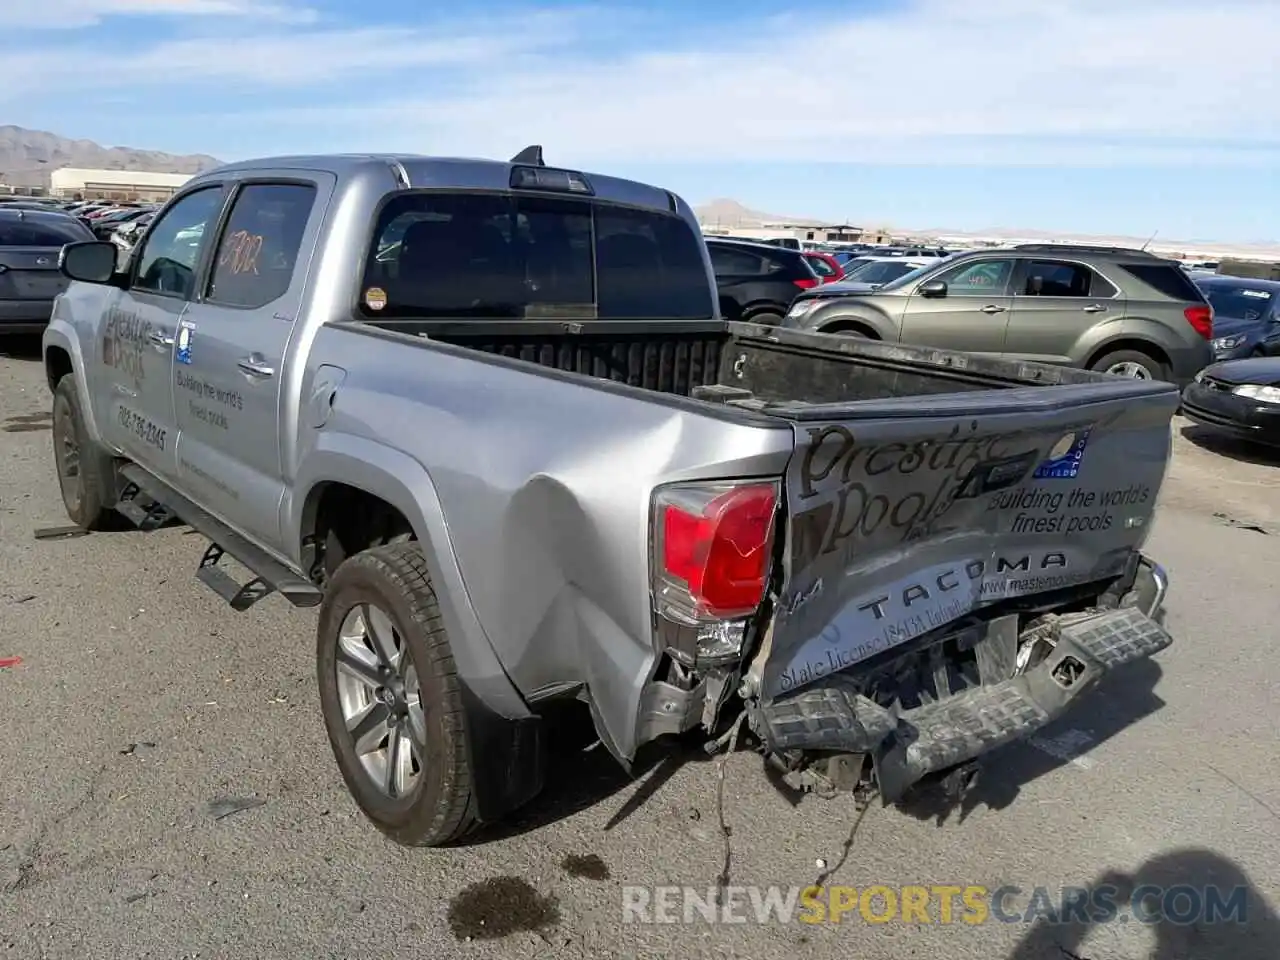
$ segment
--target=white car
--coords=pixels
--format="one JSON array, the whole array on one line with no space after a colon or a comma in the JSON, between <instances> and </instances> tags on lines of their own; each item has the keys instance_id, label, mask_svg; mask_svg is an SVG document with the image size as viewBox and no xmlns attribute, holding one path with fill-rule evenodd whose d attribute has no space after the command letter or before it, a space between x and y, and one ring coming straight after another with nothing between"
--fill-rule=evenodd
<instances>
[{"instance_id":1,"label":"white car","mask_svg":"<svg viewBox=\"0 0 1280 960\"><path fill-rule=\"evenodd\" d=\"M924 267L936 264L943 258L932 257L888 256L859 257L849 263L856 264L851 272L847 271L843 280L839 281L839 288L851 290L872 290Z\"/></svg>"}]
</instances>

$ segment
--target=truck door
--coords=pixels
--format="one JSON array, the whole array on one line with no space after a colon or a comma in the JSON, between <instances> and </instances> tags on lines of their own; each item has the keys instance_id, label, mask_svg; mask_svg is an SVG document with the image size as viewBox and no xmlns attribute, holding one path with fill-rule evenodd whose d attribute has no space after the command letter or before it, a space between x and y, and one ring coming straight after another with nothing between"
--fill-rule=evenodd
<instances>
[{"instance_id":1,"label":"truck door","mask_svg":"<svg viewBox=\"0 0 1280 960\"><path fill-rule=\"evenodd\" d=\"M128 288L109 293L98 346L101 356L94 386L98 410L102 411L101 428L106 438L156 475L172 479L177 475L175 454L179 434L174 408L173 381L173 356L179 325L194 293L208 237L226 197L222 185L201 186L176 200L165 210L141 244L131 264Z\"/></svg>"},{"instance_id":2,"label":"truck door","mask_svg":"<svg viewBox=\"0 0 1280 960\"><path fill-rule=\"evenodd\" d=\"M289 413L286 356L307 279L307 269L320 221L335 181L331 176L291 173L282 179L254 178L235 185L212 259L206 285L183 319L175 347L174 384L176 415L181 433L176 463L184 490L209 511L227 520L268 550L280 547L279 507L285 490L282 420L297 413Z\"/></svg>"}]
</instances>

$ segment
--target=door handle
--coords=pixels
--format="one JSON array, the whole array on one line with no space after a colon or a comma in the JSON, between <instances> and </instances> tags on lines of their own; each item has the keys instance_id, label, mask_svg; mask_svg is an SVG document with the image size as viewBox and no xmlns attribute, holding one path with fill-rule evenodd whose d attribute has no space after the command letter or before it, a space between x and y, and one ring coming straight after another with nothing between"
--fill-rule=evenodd
<instances>
[{"instance_id":1,"label":"door handle","mask_svg":"<svg viewBox=\"0 0 1280 960\"><path fill-rule=\"evenodd\" d=\"M275 372L274 368L270 366L258 355L254 354L249 357L238 360L237 365L240 370L248 375L260 378L265 378L273 376Z\"/></svg>"},{"instance_id":2,"label":"door handle","mask_svg":"<svg viewBox=\"0 0 1280 960\"><path fill-rule=\"evenodd\" d=\"M1103 312L1107 310L1106 306L1098 304L1091 304L1082 308L1083 312L1089 313L1091 314Z\"/></svg>"},{"instance_id":3,"label":"door handle","mask_svg":"<svg viewBox=\"0 0 1280 960\"><path fill-rule=\"evenodd\" d=\"M159 331L153 331L148 336L150 343L155 347L159 349L166 349L172 347L175 342L175 338L167 335Z\"/></svg>"},{"instance_id":4,"label":"door handle","mask_svg":"<svg viewBox=\"0 0 1280 960\"><path fill-rule=\"evenodd\" d=\"M1005 306L993 304L989 304L980 308L980 312L990 315L1004 312L1008 309Z\"/></svg>"}]
</instances>

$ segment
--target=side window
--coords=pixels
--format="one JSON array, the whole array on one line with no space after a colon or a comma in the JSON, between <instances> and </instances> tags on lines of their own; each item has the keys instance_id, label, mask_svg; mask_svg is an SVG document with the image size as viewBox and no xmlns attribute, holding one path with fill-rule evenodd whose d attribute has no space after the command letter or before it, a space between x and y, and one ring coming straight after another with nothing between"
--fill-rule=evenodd
<instances>
[{"instance_id":1,"label":"side window","mask_svg":"<svg viewBox=\"0 0 1280 960\"><path fill-rule=\"evenodd\" d=\"M948 296L995 296L1004 295L1013 269L1013 261L1005 258L965 263L957 266L936 278L946 282L948 286Z\"/></svg>"},{"instance_id":2,"label":"side window","mask_svg":"<svg viewBox=\"0 0 1280 960\"><path fill-rule=\"evenodd\" d=\"M699 319L711 315L712 299L707 279L702 243L687 223L677 216L601 204L595 208L597 315L600 319Z\"/></svg>"},{"instance_id":3,"label":"side window","mask_svg":"<svg viewBox=\"0 0 1280 960\"><path fill-rule=\"evenodd\" d=\"M291 284L304 233L316 196L315 186L300 184L248 184L239 191L222 235L212 269L207 297L210 302L247 309L262 307L283 296Z\"/></svg>"},{"instance_id":4,"label":"side window","mask_svg":"<svg viewBox=\"0 0 1280 960\"><path fill-rule=\"evenodd\" d=\"M1106 298L1114 296L1117 292L1111 284L1084 265L1072 263L1051 261L1028 261L1022 286L1016 293L1023 296L1073 297L1084 298L1089 297Z\"/></svg>"},{"instance_id":5,"label":"side window","mask_svg":"<svg viewBox=\"0 0 1280 960\"><path fill-rule=\"evenodd\" d=\"M190 300L195 294L195 275L205 243L206 230L211 231L221 207L224 194L221 185L196 190L178 200L153 226L136 258L137 267L132 284L133 290L167 295Z\"/></svg>"},{"instance_id":6,"label":"side window","mask_svg":"<svg viewBox=\"0 0 1280 960\"><path fill-rule=\"evenodd\" d=\"M733 250L722 247L713 246L709 248L714 271L717 277L726 276L759 275L762 271L762 259L757 255L747 251Z\"/></svg>"}]
</instances>

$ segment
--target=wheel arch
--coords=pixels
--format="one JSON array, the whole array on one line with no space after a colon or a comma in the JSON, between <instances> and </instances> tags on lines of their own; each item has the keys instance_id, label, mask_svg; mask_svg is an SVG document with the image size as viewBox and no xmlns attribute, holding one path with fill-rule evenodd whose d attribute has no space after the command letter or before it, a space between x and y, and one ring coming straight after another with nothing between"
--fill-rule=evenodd
<instances>
[{"instance_id":1,"label":"wheel arch","mask_svg":"<svg viewBox=\"0 0 1280 960\"><path fill-rule=\"evenodd\" d=\"M857 316L849 315L835 318L817 328L819 332L830 333L855 333L870 339L879 340L883 339L874 326L863 318Z\"/></svg>"},{"instance_id":2,"label":"wheel arch","mask_svg":"<svg viewBox=\"0 0 1280 960\"><path fill-rule=\"evenodd\" d=\"M79 338L70 323L58 315L58 304L55 300L54 315L42 336L42 359L46 382L51 394L60 380L69 373L75 375L77 391L81 398L80 412L87 435L93 442L102 443L102 436L98 426Z\"/></svg>"},{"instance_id":3,"label":"wheel arch","mask_svg":"<svg viewBox=\"0 0 1280 960\"><path fill-rule=\"evenodd\" d=\"M354 506L383 522L398 533L407 532L421 545L447 630L454 639L460 673L481 683L480 694L506 717L528 716L527 706L506 673L476 613L456 558L438 495L424 468L409 456L378 443L349 435L322 434L322 443L303 463L295 489L300 492L286 524L290 543L295 544L301 568L306 569L309 550L314 550L314 539L333 518L322 511L328 507Z\"/></svg>"},{"instance_id":4,"label":"wheel arch","mask_svg":"<svg viewBox=\"0 0 1280 960\"><path fill-rule=\"evenodd\" d=\"M1093 369L1095 364L1108 354L1126 350L1141 353L1160 363L1166 372L1172 368L1172 358L1163 346L1149 339L1123 334L1093 346L1085 360L1085 369Z\"/></svg>"},{"instance_id":5,"label":"wheel arch","mask_svg":"<svg viewBox=\"0 0 1280 960\"><path fill-rule=\"evenodd\" d=\"M545 749L540 723L507 673L476 614L459 567L438 495L424 467L407 455L370 440L349 435L321 434L321 443L304 462L296 488L300 493L288 525L301 556L305 556L307 544L330 519L323 511L355 505L380 517L390 530L409 535L418 543L428 570L457 671L466 718L468 750L474 775L473 788L480 822L498 821L541 791L545 775Z\"/></svg>"}]
</instances>

